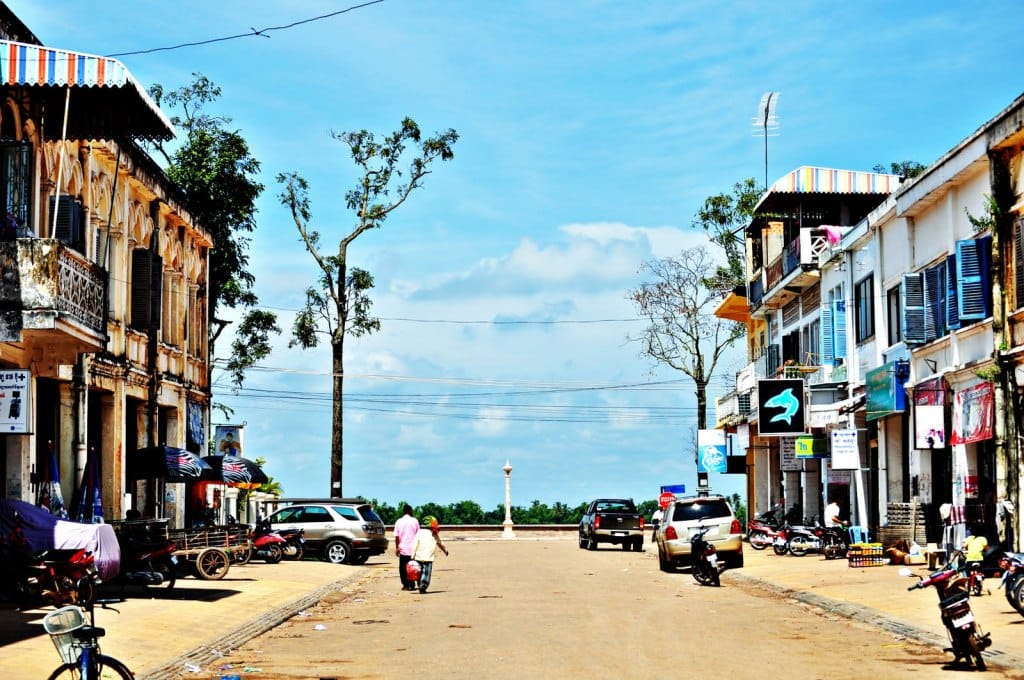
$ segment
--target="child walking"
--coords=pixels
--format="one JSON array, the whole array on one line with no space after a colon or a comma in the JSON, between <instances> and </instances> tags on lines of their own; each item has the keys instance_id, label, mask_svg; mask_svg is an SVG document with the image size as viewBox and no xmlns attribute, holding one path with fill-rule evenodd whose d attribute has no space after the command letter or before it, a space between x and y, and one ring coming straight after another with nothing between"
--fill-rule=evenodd
<instances>
[{"instance_id":1,"label":"child walking","mask_svg":"<svg viewBox=\"0 0 1024 680\"><path fill-rule=\"evenodd\" d=\"M421 572L418 584L420 593L425 593L430 583L432 574L432 568L437 548L441 549L447 557L448 550L441 540L439 534L439 524L436 518L432 516L425 516L422 521L423 526L417 533L414 540L412 551L412 558L421 564Z\"/></svg>"}]
</instances>

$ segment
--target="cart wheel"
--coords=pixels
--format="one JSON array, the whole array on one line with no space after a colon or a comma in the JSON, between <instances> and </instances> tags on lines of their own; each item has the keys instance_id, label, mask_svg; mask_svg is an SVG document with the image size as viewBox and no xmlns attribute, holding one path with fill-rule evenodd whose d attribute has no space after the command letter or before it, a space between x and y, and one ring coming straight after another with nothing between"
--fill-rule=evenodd
<instances>
[{"instance_id":1,"label":"cart wheel","mask_svg":"<svg viewBox=\"0 0 1024 680\"><path fill-rule=\"evenodd\" d=\"M200 578L207 580L220 580L227 572L230 565L230 561L226 552L218 548L209 548L200 552L195 563L196 570Z\"/></svg>"}]
</instances>

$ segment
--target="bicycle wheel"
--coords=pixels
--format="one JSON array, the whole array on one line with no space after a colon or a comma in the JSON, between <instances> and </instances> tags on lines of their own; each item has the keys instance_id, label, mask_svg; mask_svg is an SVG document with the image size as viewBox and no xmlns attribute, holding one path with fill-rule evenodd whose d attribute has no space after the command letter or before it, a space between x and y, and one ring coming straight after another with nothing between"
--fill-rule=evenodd
<instances>
[{"instance_id":1,"label":"bicycle wheel","mask_svg":"<svg viewBox=\"0 0 1024 680\"><path fill-rule=\"evenodd\" d=\"M124 680L133 680L134 676L130 670L121 662L114 658L104 655L98 655L97 659L98 667L98 678L120 678ZM82 677L76 664L65 664L58 668L49 676L49 680L67 679L78 680Z\"/></svg>"}]
</instances>

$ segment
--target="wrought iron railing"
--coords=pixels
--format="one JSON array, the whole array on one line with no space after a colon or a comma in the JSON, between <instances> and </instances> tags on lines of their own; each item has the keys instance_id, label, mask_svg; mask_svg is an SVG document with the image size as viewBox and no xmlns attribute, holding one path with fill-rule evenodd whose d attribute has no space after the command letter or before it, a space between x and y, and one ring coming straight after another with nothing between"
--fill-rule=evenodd
<instances>
[{"instance_id":1,"label":"wrought iron railing","mask_svg":"<svg viewBox=\"0 0 1024 680\"><path fill-rule=\"evenodd\" d=\"M100 332L104 330L105 319L104 300L104 271L76 252L67 247L61 247L58 252L58 289L57 302L58 310L75 318L90 329Z\"/></svg>"}]
</instances>

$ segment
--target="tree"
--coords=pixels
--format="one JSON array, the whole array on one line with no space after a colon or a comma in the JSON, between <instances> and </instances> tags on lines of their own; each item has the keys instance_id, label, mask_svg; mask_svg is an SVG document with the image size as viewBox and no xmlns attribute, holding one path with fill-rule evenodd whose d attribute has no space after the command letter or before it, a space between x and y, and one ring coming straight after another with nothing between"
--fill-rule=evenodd
<instances>
[{"instance_id":1,"label":"tree","mask_svg":"<svg viewBox=\"0 0 1024 680\"><path fill-rule=\"evenodd\" d=\"M925 171L927 167L916 161L891 162L887 170L885 164L877 164L871 169L877 173L884 173L896 175L905 178L911 178L916 177Z\"/></svg>"},{"instance_id":2,"label":"tree","mask_svg":"<svg viewBox=\"0 0 1024 680\"><path fill-rule=\"evenodd\" d=\"M735 184L731 194L722 193L708 197L695 216L692 224L694 228L703 229L709 236L711 242L721 247L725 254L725 263L717 265L703 283L706 287L723 295L746 283L746 257L742 232L753 217L755 208L762 195L763 190L752 177Z\"/></svg>"},{"instance_id":3,"label":"tree","mask_svg":"<svg viewBox=\"0 0 1024 680\"><path fill-rule=\"evenodd\" d=\"M297 345L305 349L318 346L320 334L329 338L332 354L332 423L330 493L331 497L341 497L343 470L343 351L346 334L356 337L379 330L380 321L370 316L371 302L368 292L373 286L372 276L365 270L347 266L348 247L364 232L380 227L391 213L404 203L415 189L420 188L434 161L451 161L458 134L452 129L421 141L420 127L410 118L404 118L400 129L378 142L370 131L332 133L333 138L344 143L362 173L354 187L345 193L345 204L355 215L355 223L345 235L341 236L334 251L321 250L321 234L310 226L312 215L309 202L307 181L295 172L279 174L277 181L285 187L280 195L281 202L289 208L302 241L320 270L318 284L307 289L305 307L296 315L290 347ZM400 165L407 157L406 146L416 144L419 152L409 160L404 176Z\"/></svg>"},{"instance_id":4,"label":"tree","mask_svg":"<svg viewBox=\"0 0 1024 680\"><path fill-rule=\"evenodd\" d=\"M648 325L639 336L627 338L643 344L643 354L658 364L663 364L682 372L694 381L697 400L697 428L705 430L707 414L707 387L722 356L747 329L742 324L715 317L711 306L721 298L717 292L706 287L705 282L714 275L717 266L704 246L682 250L681 255L643 263L641 271L649 274L652 280L629 292L629 296Z\"/></svg>"},{"instance_id":5,"label":"tree","mask_svg":"<svg viewBox=\"0 0 1024 680\"><path fill-rule=\"evenodd\" d=\"M255 277L248 269L250 239L244 235L256 230L255 203L265 187L255 179L260 170L260 163L251 156L246 140L236 131L227 130L231 118L206 114L204 108L218 99L221 89L202 74L192 74L195 79L190 85L166 93L159 83L149 90L158 104L180 112L171 116L171 122L184 133L184 142L172 152L159 142L155 148L166 159L168 175L184 192L189 210L212 239L206 297L208 308L210 365L222 364L236 387L243 385L245 370L271 353L270 336L281 332L274 314L257 308L258 298L254 291ZM230 322L219 314L219 307L245 310L236 328L229 356L216 359L215 345Z\"/></svg>"}]
</instances>

